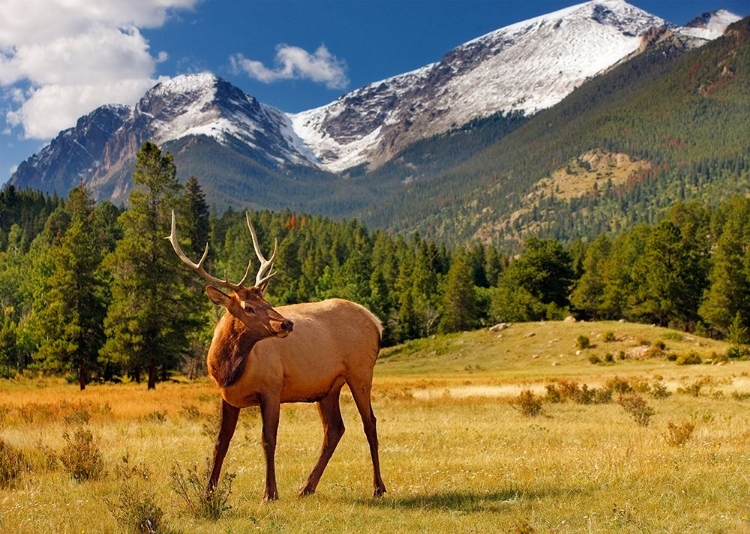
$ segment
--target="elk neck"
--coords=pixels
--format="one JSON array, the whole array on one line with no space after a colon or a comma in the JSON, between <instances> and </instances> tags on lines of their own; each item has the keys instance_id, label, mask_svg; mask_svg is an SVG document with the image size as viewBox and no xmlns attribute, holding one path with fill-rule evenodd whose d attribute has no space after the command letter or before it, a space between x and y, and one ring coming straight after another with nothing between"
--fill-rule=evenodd
<instances>
[{"instance_id":1,"label":"elk neck","mask_svg":"<svg viewBox=\"0 0 750 534\"><path fill-rule=\"evenodd\" d=\"M243 374L250 353L255 344L265 337L251 334L241 321L227 312L216 326L213 339L208 354L207 363L208 371L219 387L224 388L231 386L239 380Z\"/></svg>"}]
</instances>

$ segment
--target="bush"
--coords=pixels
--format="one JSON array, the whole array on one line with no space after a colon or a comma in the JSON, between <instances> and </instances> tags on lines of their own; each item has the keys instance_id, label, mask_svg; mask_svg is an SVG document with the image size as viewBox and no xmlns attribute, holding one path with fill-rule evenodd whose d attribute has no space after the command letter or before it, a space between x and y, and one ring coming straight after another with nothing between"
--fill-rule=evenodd
<instances>
[{"instance_id":1,"label":"bush","mask_svg":"<svg viewBox=\"0 0 750 534\"><path fill-rule=\"evenodd\" d=\"M511 402L511 406L525 416L532 417L540 415L542 411L542 398L537 396L531 391L527 389L522 391L517 398Z\"/></svg>"},{"instance_id":2,"label":"bush","mask_svg":"<svg viewBox=\"0 0 750 534\"><path fill-rule=\"evenodd\" d=\"M663 436L667 445L678 447L683 446L690 438L695 427L695 424L689 421L678 424L669 421L667 424L667 432Z\"/></svg>"},{"instance_id":3,"label":"bush","mask_svg":"<svg viewBox=\"0 0 750 534\"><path fill-rule=\"evenodd\" d=\"M127 455L122 459L124 463L116 468L116 476L122 483L115 497L105 499L106 505L118 524L126 531L146 534L150 534L164 531L164 513L158 503L154 492L150 490L147 483L151 476L150 470L144 462L134 465L130 464L129 456Z\"/></svg>"},{"instance_id":4,"label":"bush","mask_svg":"<svg viewBox=\"0 0 750 534\"><path fill-rule=\"evenodd\" d=\"M562 402L570 400L579 404L601 404L610 402L612 397L611 392L605 389L595 388L589 388L587 384L580 385L577 381L559 380L557 387L553 384L547 386L547 397L550 402Z\"/></svg>"},{"instance_id":5,"label":"bush","mask_svg":"<svg viewBox=\"0 0 750 534\"><path fill-rule=\"evenodd\" d=\"M689 353L677 357L676 362L677 365L698 365L702 363L702 359L698 354L691 350Z\"/></svg>"},{"instance_id":6,"label":"bush","mask_svg":"<svg viewBox=\"0 0 750 534\"><path fill-rule=\"evenodd\" d=\"M667 389L665 385L659 380L655 380L651 386L650 392L651 396L657 399L662 399L668 397L671 393Z\"/></svg>"},{"instance_id":7,"label":"bush","mask_svg":"<svg viewBox=\"0 0 750 534\"><path fill-rule=\"evenodd\" d=\"M13 486L17 479L24 471L28 469L28 462L22 451L6 442L0 437L0 489L8 488Z\"/></svg>"},{"instance_id":8,"label":"bush","mask_svg":"<svg viewBox=\"0 0 750 534\"><path fill-rule=\"evenodd\" d=\"M70 474L72 478L80 482L87 480L95 480L100 478L104 472L104 465L101 453L95 440L91 432L83 426L79 426L71 437L68 431L64 431L63 438L66 443L61 452L59 459L66 471Z\"/></svg>"},{"instance_id":9,"label":"bush","mask_svg":"<svg viewBox=\"0 0 750 534\"><path fill-rule=\"evenodd\" d=\"M559 403L563 402L561 395L557 388L554 384L547 384L545 387L547 391L545 398L546 401L552 403Z\"/></svg>"},{"instance_id":10,"label":"bush","mask_svg":"<svg viewBox=\"0 0 750 534\"><path fill-rule=\"evenodd\" d=\"M595 354L590 354L592 355L589 355L588 359L590 363L595 365L601 363L601 359Z\"/></svg>"},{"instance_id":11,"label":"bush","mask_svg":"<svg viewBox=\"0 0 750 534\"><path fill-rule=\"evenodd\" d=\"M684 387L677 388L677 392L686 394L690 395L694 397L699 397L702 389L705 386L711 386L713 383L711 379L707 377L697 379Z\"/></svg>"},{"instance_id":12,"label":"bush","mask_svg":"<svg viewBox=\"0 0 750 534\"><path fill-rule=\"evenodd\" d=\"M582 350L585 349L591 348L591 344L590 340L587 336L581 335L580 334L577 338L577 348Z\"/></svg>"},{"instance_id":13,"label":"bush","mask_svg":"<svg viewBox=\"0 0 750 534\"><path fill-rule=\"evenodd\" d=\"M633 391L633 389L627 379L621 378L619 376L615 376L605 381L604 388L612 392L619 394L629 393Z\"/></svg>"},{"instance_id":14,"label":"bush","mask_svg":"<svg viewBox=\"0 0 750 534\"><path fill-rule=\"evenodd\" d=\"M637 424L644 427L649 426L651 418L655 413L655 412L645 401L641 396L635 393L622 394L617 401L623 408L633 419Z\"/></svg>"},{"instance_id":15,"label":"bush","mask_svg":"<svg viewBox=\"0 0 750 534\"><path fill-rule=\"evenodd\" d=\"M210 464L208 459L203 473L199 475L197 466L192 466L184 474L179 464L175 463L170 472L171 484L172 488L183 500L189 513L196 518L203 518L215 520L219 519L223 513L231 508L228 504L233 481L236 475L232 473L227 473L222 476L217 485L210 492L206 491L210 470Z\"/></svg>"},{"instance_id":16,"label":"bush","mask_svg":"<svg viewBox=\"0 0 750 534\"><path fill-rule=\"evenodd\" d=\"M617 340L614 332L610 331L608 331L603 334L603 341L606 342L614 342Z\"/></svg>"}]
</instances>

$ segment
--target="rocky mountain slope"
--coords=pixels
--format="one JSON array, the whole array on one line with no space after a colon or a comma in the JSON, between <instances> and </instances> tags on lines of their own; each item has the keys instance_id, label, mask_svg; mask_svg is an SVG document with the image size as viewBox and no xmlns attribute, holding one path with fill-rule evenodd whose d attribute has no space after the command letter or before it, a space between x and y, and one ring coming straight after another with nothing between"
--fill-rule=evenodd
<instances>
[{"instance_id":1,"label":"rocky mountain slope","mask_svg":"<svg viewBox=\"0 0 750 534\"><path fill-rule=\"evenodd\" d=\"M213 74L183 75L153 87L134 107L105 106L80 119L75 127L60 133L49 145L18 167L9 184L63 194L82 180L91 186L98 198L123 203L127 200L135 156L143 141L152 140L174 153L181 179L194 174L204 183L208 200L218 207L286 207L335 215L351 215L383 195L370 185L372 172L403 160L403 153L437 136L456 131L469 132L478 124L483 128L482 143L471 145L472 135L468 135L460 158L468 158L520 124L519 117L533 115L558 103L582 84L669 34L679 35L681 43L695 46L715 37L722 27L738 17L725 12L703 15L682 29L620 0L596 0L505 27L457 47L435 64L360 88L321 108L291 115L263 104ZM452 164L444 160L436 168L434 160L423 165L412 163L402 183L443 170ZM343 180L330 173L342 171L360 180Z\"/></svg>"}]
</instances>

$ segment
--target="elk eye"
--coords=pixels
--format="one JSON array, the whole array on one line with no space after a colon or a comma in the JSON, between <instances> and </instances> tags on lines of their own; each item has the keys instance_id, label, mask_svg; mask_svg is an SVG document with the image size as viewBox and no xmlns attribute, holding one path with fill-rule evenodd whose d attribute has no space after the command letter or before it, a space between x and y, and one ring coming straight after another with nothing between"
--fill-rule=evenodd
<instances>
[{"instance_id":1,"label":"elk eye","mask_svg":"<svg viewBox=\"0 0 750 534\"><path fill-rule=\"evenodd\" d=\"M243 306L244 311L248 313L254 313L254 310L252 306L246 303Z\"/></svg>"}]
</instances>

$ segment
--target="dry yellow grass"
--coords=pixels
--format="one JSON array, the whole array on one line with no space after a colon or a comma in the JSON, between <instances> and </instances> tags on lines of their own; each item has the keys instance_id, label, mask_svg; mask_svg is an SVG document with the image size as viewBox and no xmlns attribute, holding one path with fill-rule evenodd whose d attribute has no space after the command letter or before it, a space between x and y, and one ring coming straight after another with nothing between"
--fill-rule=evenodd
<instances>
[{"instance_id":1,"label":"dry yellow grass","mask_svg":"<svg viewBox=\"0 0 750 534\"><path fill-rule=\"evenodd\" d=\"M32 465L11 488L0 489L0 531L22 533L122 532L104 502L117 497L124 482L114 474L124 455L151 468L148 489L154 492L171 532L556 532L750 532L748 463L750 458L750 362L683 366L661 359L615 361L611 366L589 364L590 351L622 350L643 341L665 340L667 351L697 350L706 358L726 347L715 342L684 336L681 340L672 332L633 324L518 324L498 334L482 331L427 340L385 350L376 370L374 409L378 418L383 474L389 491L383 499L371 499L371 470L366 441L351 397L341 397L347 431L314 497L299 499L293 495L316 460L322 434L314 404L283 406L276 462L281 501L262 506L263 468L258 411L244 409L224 469L236 474L228 512L217 521L191 518L170 486L170 467L202 464L211 451L218 397L210 382L158 384L156 391L147 392L144 385L92 386L82 393L58 380L0 382L0 438L26 453ZM525 387L543 395L545 385L565 379L599 386L615 376L625 380L661 380L673 394L663 399L642 394L655 413L648 427L638 426L617 403L600 404L544 403L542 415L529 419L508 404ZM88 424L103 454L107 475L99 481L76 483L62 470L43 467L44 450L60 451L63 433L79 424L80 412L88 412ZM664 438L670 424L694 423L694 431L681 447ZM576 354L575 338L588 334L596 347ZM596 336L612 330L619 341L605 343ZM694 397L690 384L703 383ZM22 416L23 409L43 415Z\"/></svg>"}]
</instances>

